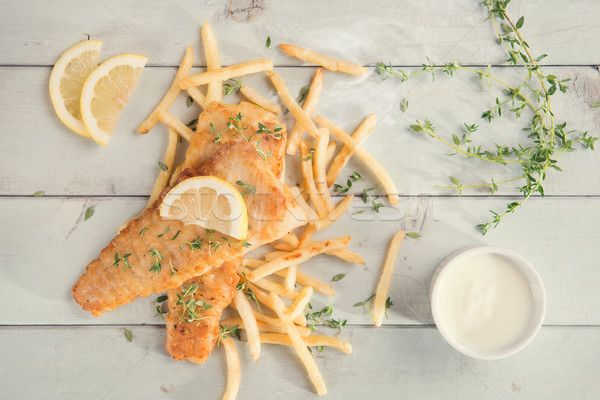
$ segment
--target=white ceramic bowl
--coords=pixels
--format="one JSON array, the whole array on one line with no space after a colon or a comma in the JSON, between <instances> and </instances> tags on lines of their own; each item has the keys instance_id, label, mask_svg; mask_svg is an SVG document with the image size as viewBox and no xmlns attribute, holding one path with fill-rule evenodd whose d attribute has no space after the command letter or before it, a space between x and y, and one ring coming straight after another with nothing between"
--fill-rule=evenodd
<instances>
[{"instance_id":1,"label":"white ceramic bowl","mask_svg":"<svg viewBox=\"0 0 600 400\"><path fill-rule=\"evenodd\" d=\"M514 354L522 349L533 340L540 328L544 318L546 306L546 297L542 281L532 265L520 255L510 250L498 247L485 246L472 248L453 253L443 260L436 271L432 279L430 289L430 302L432 310L433 318L440 333L453 348L468 356L479 359L491 360L503 358ZM445 278L450 270L469 257L492 254L502 256L520 270L531 286L533 298L531 317L527 326L517 340L513 341L510 345L495 349L485 348L478 348L466 345L452 335L444 324L444 320L440 314L440 301L444 301L440 295L440 289L444 284Z\"/></svg>"}]
</instances>

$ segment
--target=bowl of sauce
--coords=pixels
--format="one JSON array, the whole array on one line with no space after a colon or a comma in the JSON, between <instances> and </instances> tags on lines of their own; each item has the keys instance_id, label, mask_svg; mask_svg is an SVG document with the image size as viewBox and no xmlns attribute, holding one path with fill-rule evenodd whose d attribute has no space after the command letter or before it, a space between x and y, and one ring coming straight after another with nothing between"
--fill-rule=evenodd
<instances>
[{"instance_id":1,"label":"bowl of sauce","mask_svg":"<svg viewBox=\"0 0 600 400\"><path fill-rule=\"evenodd\" d=\"M518 254L508 249L487 246L472 248L452 254L442 261L435 273L431 283L430 298L433 317L438 330L444 338L453 348L470 357L489 360L507 357L519 351L532 341L542 325L546 307L546 299L543 284L538 274L530 263Z\"/></svg>"}]
</instances>

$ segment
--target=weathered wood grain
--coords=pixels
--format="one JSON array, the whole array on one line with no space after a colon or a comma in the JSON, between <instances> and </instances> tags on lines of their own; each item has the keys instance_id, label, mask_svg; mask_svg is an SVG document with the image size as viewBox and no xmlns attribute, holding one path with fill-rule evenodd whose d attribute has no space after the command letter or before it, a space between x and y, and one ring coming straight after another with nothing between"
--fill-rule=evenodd
<instances>
[{"instance_id":1,"label":"weathered wood grain","mask_svg":"<svg viewBox=\"0 0 600 400\"><path fill-rule=\"evenodd\" d=\"M490 231L484 238L475 230L474 225L488 218L488 208L503 208L506 199L498 198L402 198L397 208L382 208L379 215L357 198L349 213L365 209L364 214L346 215L329 229L316 235L317 240L352 234L350 248L365 257L366 266L348 264L329 256L320 256L301 267L308 273L335 286L334 317L348 319L350 324L367 324L371 321L366 309L352 307L355 303L367 298L373 293L389 242L394 232L400 229L417 232L423 236L418 239L406 239L402 246L390 293L394 305L385 324L432 324L428 296L430 279L439 262L450 253L462 247L481 245L496 245L511 248L530 260L539 272L546 287L548 306L545 323L555 325L600 325L600 293L597 289L600 276L597 261L600 257L598 226L600 222L598 198L557 198L533 199L518 215L508 216L498 229ZM70 289L85 267L113 237L117 226L138 212L145 203L144 199L116 198L2 198L0 202L0 221L4 222L0 235L0 300L4 305L0 325L33 324L115 324L133 323L162 324L154 315L151 302L156 296L140 300L97 318L83 311L72 301ZM312 303L315 308L327 306L330 299L319 295ZM95 206L95 215L87 221L82 220L85 210L90 205ZM332 284L331 278L338 273L347 273L343 280Z\"/></svg>"},{"instance_id":2,"label":"weathered wood grain","mask_svg":"<svg viewBox=\"0 0 600 400\"><path fill-rule=\"evenodd\" d=\"M543 327L529 347L514 356L499 361L478 361L457 355L443 341L434 328L389 328L349 327L339 336L353 344L353 355L348 355L326 348L323 353L313 352L329 390L328 399L366 398L380 392L389 398L500 399L596 399L600 394L600 384L597 377L597 355L600 350L600 328ZM100 327L0 327L0 339L10 346L1 346L0 387L5 398L45 399L49 398L76 399L86 398L109 399L165 397L215 399L222 397L226 376L223 349L216 348L206 364L176 363L163 351L164 327L126 326L133 334L133 342L128 342L123 335L123 326ZM317 398L302 366L291 348L275 345L265 345L258 363L252 362L246 344L235 341L242 362L240 400L262 398L308 399Z\"/></svg>"},{"instance_id":3,"label":"weathered wood grain","mask_svg":"<svg viewBox=\"0 0 600 400\"><path fill-rule=\"evenodd\" d=\"M104 41L103 57L115 54L137 52L149 57L149 65L177 65L186 46L199 44L201 23L209 19L218 40L223 65L251 58L273 58L277 65L299 65L299 61L284 54L275 47L280 43L293 43L361 64L374 64L382 60L401 65L420 65L428 55L435 63L455 59L464 63L484 65L502 62L506 57L494 43L494 33L479 0L463 0L446 3L430 0L359 2L310 0L301 3L274 1L162 1L158 2L103 0L87 1L85 8L76 0L63 1L59 3L24 3L18 0L4 1L0 24L3 36L0 42L0 65L52 65L67 48L88 37ZM600 18L600 9L594 1L530 0L512 2L508 12L516 21L521 14L525 16L524 35L538 54L546 53L550 55L544 62L551 64L579 64L590 65L600 63L600 44L597 39L600 29L595 22ZM195 65L205 65L200 52L196 52ZM271 49L264 46L268 35L273 39Z\"/></svg>"},{"instance_id":4,"label":"weathered wood grain","mask_svg":"<svg viewBox=\"0 0 600 400\"><path fill-rule=\"evenodd\" d=\"M50 68L0 68L0 119L3 123L3 133L0 137L0 195L28 195L41 189L50 195L146 196L151 192L167 142L166 127L159 125L146 135L140 135L134 130L155 106L170 84L174 73L172 69L146 68L129 104L120 119L113 137L106 148L71 132L60 121L52 109L47 88ZM364 143L365 148L373 153L389 171L401 194L457 194L452 190L435 188L450 183L448 175L455 176L467 185L488 182L492 176L498 181L516 176L518 170L491 163L446 156L452 149L425 135L412 133L407 127L417 119L430 118L439 129L439 134L451 140L451 133L460 133L463 122L480 124L480 131L473 136L474 142L493 148L493 143L515 144L526 135L522 130L527 124L526 115L517 121L510 114L491 124L480 118L482 112L492 106L499 91L490 92L487 86L472 75L462 72L454 80L440 74L434 83L426 74L405 83L391 80L383 81L373 71L360 78L325 71L325 86L316 112L332 120L350 132L372 111L380 121L374 132ZM600 132L600 110L588 106L600 96L600 79L596 70L584 67L547 68L561 78L570 78L572 89L566 94L555 94L553 105L558 120L568 122L568 128ZM600 152L579 151L564 155L560 160L564 173L548 172L546 194L600 195L600 182L584 171L600 169ZM278 70L294 95L309 82L314 69L282 68ZM340 178L341 183L354 169L362 172L369 180L355 186L353 193L360 193L364 187L375 186L376 181L361 162L352 160ZM273 99L278 100L271 85L263 74L244 78L245 82ZM186 123L196 117L199 109L195 106L188 108L183 95L171 109ZM296 160L291 158L288 168L288 177L294 183L298 177ZM510 82L519 72L501 68L494 71ZM514 183L499 187L501 194L517 194ZM409 107L405 114L401 112L398 104L403 97L408 97ZM479 189L465 193L485 195L488 191ZM224 98L229 102L237 101L237 95ZM292 125L292 118L288 114L283 121Z\"/></svg>"}]
</instances>

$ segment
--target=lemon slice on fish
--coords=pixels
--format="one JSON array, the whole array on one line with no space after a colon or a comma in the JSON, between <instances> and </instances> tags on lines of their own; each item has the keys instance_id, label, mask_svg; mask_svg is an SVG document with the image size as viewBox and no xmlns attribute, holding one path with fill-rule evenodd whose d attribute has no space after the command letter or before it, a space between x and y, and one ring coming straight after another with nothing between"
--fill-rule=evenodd
<instances>
[{"instance_id":1,"label":"lemon slice on fish","mask_svg":"<svg viewBox=\"0 0 600 400\"><path fill-rule=\"evenodd\" d=\"M184 180L170 190L163 200L159 210L160 216L166 219L182 221L186 224L193 224L225 234L239 240L245 239L247 235L248 225L247 209L244 199L238 190L227 182L213 176L199 176Z\"/></svg>"},{"instance_id":2,"label":"lemon slice on fish","mask_svg":"<svg viewBox=\"0 0 600 400\"><path fill-rule=\"evenodd\" d=\"M105 146L108 142L122 112L127 104L147 61L147 57L133 54L122 54L111 58L101 64L90 73L83 86L80 103L82 120L87 130L96 142Z\"/></svg>"},{"instance_id":3,"label":"lemon slice on fish","mask_svg":"<svg viewBox=\"0 0 600 400\"><path fill-rule=\"evenodd\" d=\"M93 70L97 67L101 48L103 42L96 40L86 40L70 48L59 58L54 67L51 74L49 84L50 97L55 110L60 119L68 128L81 135L87 137L91 136L82 122L80 106L80 99L83 86L87 78Z\"/></svg>"}]
</instances>

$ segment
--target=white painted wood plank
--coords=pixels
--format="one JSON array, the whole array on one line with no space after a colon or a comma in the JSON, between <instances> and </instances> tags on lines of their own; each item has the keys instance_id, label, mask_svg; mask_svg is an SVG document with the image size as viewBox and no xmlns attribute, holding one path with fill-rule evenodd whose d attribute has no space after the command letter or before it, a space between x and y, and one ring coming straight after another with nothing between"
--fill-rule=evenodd
<instances>
[{"instance_id":1,"label":"white painted wood plank","mask_svg":"<svg viewBox=\"0 0 600 400\"><path fill-rule=\"evenodd\" d=\"M531 261L539 272L546 287L548 305L545 323L556 325L585 325L600 324L600 270L597 265L600 255L598 227L600 223L600 200L596 198L566 198L532 199L526 208L506 218L498 228L483 236L473 226L488 218L488 209L503 208L506 199L468 198L402 198L397 209L385 208L377 216L368 205L365 214L348 215L315 238L322 239L352 234L350 248L365 257L366 266L348 264L328 256L319 256L302 267L308 273L328 283L337 273L347 273L343 280L333 283L337 293L334 303L334 317L348 319L350 324L371 324L367 310L351 306L373 294L389 242L394 232L401 229L418 232L423 236L416 240L407 238L402 246L394 274L390 295L395 304L385 324L432 324L428 296L430 280L436 267L445 256L462 247L481 245L496 245L513 249ZM70 289L87 265L112 238L118 225L138 212L143 207L144 199L114 198L71 199L57 198L2 198L0 202L0 217L3 227L0 231L0 301L4 305L0 325L31 324L162 324L153 317L154 310L150 303L156 296L140 300L97 318L81 310L71 297ZM312 303L315 308L329 305L329 298L317 295ZM83 221L84 210L91 205L95 206L95 214L90 220ZM357 198L351 213L366 206Z\"/></svg>"},{"instance_id":2,"label":"white painted wood plank","mask_svg":"<svg viewBox=\"0 0 600 400\"><path fill-rule=\"evenodd\" d=\"M251 12L255 19L247 21L248 12L230 12L229 4L234 3L233 10L245 9L251 1L163 1L159 2L103 0L88 1L85 8L76 0L63 1L59 4L47 3L23 4L20 0L3 1L3 12L0 20L3 36L0 42L0 65L52 65L65 50L80 40L90 37L104 41L103 55L135 52L149 56L151 65L178 65L185 46L198 44L201 24L206 20L210 21L217 36L223 64L232 64L242 59L272 57L277 64L294 65L299 63L274 48L278 43L293 43L363 64L373 64L382 60L401 65L420 65L428 55L436 62L456 59L464 63L483 64L502 62L506 57L495 44L493 30L479 1L462 0L444 4L434 0L404 1L383 0L374 2L336 0L325 2L313 0L300 3L271 1L254 2L259 7ZM512 2L508 12L516 21L521 14L525 16L524 36L538 54L551 54L544 62L552 64L596 64L600 62L600 29L595 22L600 18L600 9L594 1L531 0ZM272 49L266 48L265 42L269 35L272 39ZM205 63L199 52L195 63Z\"/></svg>"},{"instance_id":3,"label":"white painted wood plank","mask_svg":"<svg viewBox=\"0 0 600 400\"><path fill-rule=\"evenodd\" d=\"M365 398L370 397L424 399L438 398L451 399L596 399L600 394L596 356L600 350L600 328L544 327L533 342L521 352L504 360L478 361L458 355L447 346L434 328L383 328L351 327L344 330L340 337L353 343L353 355L346 355L327 348L321 353L313 352L328 387L328 399ZM134 336L130 344L123 335L123 327L0 327L0 339L11 346L1 346L0 387L7 398L45 399L49 398L78 399L89 397L98 399L157 398L161 397L217 399L222 397L226 377L223 350L218 348L204 365L173 362L163 349L164 329L160 327L128 326ZM265 345L258 363L251 362L245 344L235 341L242 361L242 382L238 399L275 398L298 399L317 398L293 349L275 345Z\"/></svg>"},{"instance_id":4,"label":"white painted wood plank","mask_svg":"<svg viewBox=\"0 0 600 400\"><path fill-rule=\"evenodd\" d=\"M146 135L138 135L135 129L153 108L169 86L173 75L173 69L147 68L107 147L102 147L64 127L52 109L48 94L47 84L50 68L0 68L0 118L3 122L4 134L0 136L0 195L28 195L40 189L51 195L149 195L159 169L156 161L162 159L166 143L166 128L161 125ZM481 112L492 106L497 92L489 93L487 86L470 75L463 73L453 80L442 75L433 82L426 75L405 83L391 80L383 81L373 71L361 78L326 72L325 87L317 111L351 132L372 111L381 122L364 144L389 171L401 194L455 194L452 190L435 188L449 183L448 175L456 176L467 185L488 182L492 176L497 181L514 177L519 171L491 163L446 156L450 149L425 135L410 132L407 125L429 117L439 128L440 135L450 139L450 133L459 133L463 122L480 124L480 130L473 138L485 146L492 146L494 142L516 144L528 117L516 120L509 116L491 124L480 118ZM574 129L588 130L593 134L600 131L599 111L588 106L600 96L600 81L596 70L583 67L548 68L559 77L573 79L572 88L566 95L558 94L553 97L553 106L558 119ZM600 169L600 152L579 151L563 156L560 161L564 173L549 172L546 187L546 194L600 195L600 181L583 172ZM310 81L314 69L298 68L278 69L294 94ZM274 90L263 74L246 78L245 82L276 100ZM341 179L356 169L369 177L369 181L355 186L355 193L377 182L365 166L359 161L350 163ZM172 109L185 123L194 118L198 112L196 105L188 109L183 95ZM510 81L516 77L508 69L496 69L499 75ZM398 104L403 97L408 97L409 107L405 114L400 111ZM499 193L510 194L518 193L512 184L501 187ZM293 158L288 167L290 177L294 183L293 167L296 163ZM225 97L228 102L238 101L236 96ZM294 123L288 114L283 120L289 124ZM470 193L480 195L488 192L480 190Z\"/></svg>"}]
</instances>

